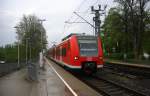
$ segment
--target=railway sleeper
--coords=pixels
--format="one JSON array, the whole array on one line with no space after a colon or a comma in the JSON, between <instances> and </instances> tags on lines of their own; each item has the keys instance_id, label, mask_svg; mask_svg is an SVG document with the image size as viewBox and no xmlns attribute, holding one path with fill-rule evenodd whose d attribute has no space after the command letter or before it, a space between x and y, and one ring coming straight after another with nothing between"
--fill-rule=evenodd
<instances>
[{"instance_id":1,"label":"railway sleeper","mask_svg":"<svg viewBox=\"0 0 150 96\"><path fill-rule=\"evenodd\" d=\"M135 96L132 94L126 93L122 91L118 92L115 92L111 93L111 96Z\"/></svg>"},{"instance_id":2,"label":"railway sleeper","mask_svg":"<svg viewBox=\"0 0 150 96\"><path fill-rule=\"evenodd\" d=\"M137 95L135 96L147 96L145 93L137 91L136 89L130 88L129 87L124 85L117 82L112 81L108 80L104 79L106 78L98 77L100 80L103 80L114 85L114 86L118 86L120 88L125 88L123 89L128 90L128 92L134 93L134 91ZM133 96L134 96L134 95L133 94Z\"/></svg>"},{"instance_id":3,"label":"railway sleeper","mask_svg":"<svg viewBox=\"0 0 150 96\"><path fill-rule=\"evenodd\" d=\"M97 87L105 89L110 89L115 88L113 86L109 85L110 86L106 85L108 86L102 86L100 85Z\"/></svg>"},{"instance_id":4,"label":"railway sleeper","mask_svg":"<svg viewBox=\"0 0 150 96\"><path fill-rule=\"evenodd\" d=\"M110 88L112 89L106 89L110 92L125 92L119 88Z\"/></svg>"}]
</instances>

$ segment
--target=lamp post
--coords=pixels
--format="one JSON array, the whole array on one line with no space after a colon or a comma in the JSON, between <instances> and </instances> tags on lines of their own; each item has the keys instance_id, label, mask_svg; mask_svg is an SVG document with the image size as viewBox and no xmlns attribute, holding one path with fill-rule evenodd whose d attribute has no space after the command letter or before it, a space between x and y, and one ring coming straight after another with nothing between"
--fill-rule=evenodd
<instances>
[{"instance_id":1,"label":"lamp post","mask_svg":"<svg viewBox=\"0 0 150 96\"><path fill-rule=\"evenodd\" d=\"M19 39L19 35L18 37L18 62L17 66L18 70L20 67L20 52ZM17 28L16 29L21 27L16 26L13 28Z\"/></svg>"},{"instance_id":2,"label":"lamp post","mask_svg":"<svg viewBox=\"0 0 150 96\"><path fill-rule=\"evenodd\" d=\"M20 68L20 50L19 37L18 38L18 66L17 64L18 68ZM28 39L30 38L26 38L26 65L28 62ZM22 27L17 26L13 27L17 29L18 28L24 28Z\"/></svg>"},{"instance_id":3,"label":"lamp post","mask_svg":"<svg viewBox=\"0 0 150 96\"><path fill-rule=\"evenodd\" d=\"M41 51L43 55L43 39L42 41L43 37L42 39L43 35L41 30L41 48L42 46ZM47 20L45 19L38 19L38 22L39 20L42 26L44 20L45 21Z\"/></svg>"},{"instance_id":4,"label":"lamp post","mask_svg":"<svg viewBox=\"0 0 150 96\"><path fill-rule=\"evenodd\" d=\"M28 63L28 42L29 38L26 38L26 66Z\"/></svg>"},{"instance_id":5,"label":"lamp post","mask_svg":"<svg viewBox=\"0 0 150 96\"><path fill-rule=\"evenodd\" d=\"M43 43L44 45L43 40L43 33L42 35L43 30L41 30L41 47L40 58L41 64L40 62L41 66L41 67L44 71L45 70L45 66L44 68L45 65L44 62L43 49ZM39 22L40 20L41 27L42 29L42 25L43 21L47 21L44 19L38 19Z\"/></svg>"}]
</instances>

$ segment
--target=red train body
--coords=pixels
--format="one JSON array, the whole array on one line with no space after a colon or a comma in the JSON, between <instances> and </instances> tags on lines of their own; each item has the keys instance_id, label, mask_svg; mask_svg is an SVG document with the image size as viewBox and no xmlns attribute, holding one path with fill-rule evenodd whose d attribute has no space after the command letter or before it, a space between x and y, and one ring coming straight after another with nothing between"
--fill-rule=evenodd
<instances>
[{"instance_id":1,"label":"red train body","mask_svg":"<svg viewBox=\"0 0 150 96\"><path fill-rule=\"evenodd\" d=\"M102 44L101 39L95 36L79 34L71 34L64 39L63 39L61 43L49 49L49 55L50 57L64 66L65 66L72 69L81 69L87 72L96 72L97 68L102 68L103 66L103 57Z\"/></svg>"}]
</instances>

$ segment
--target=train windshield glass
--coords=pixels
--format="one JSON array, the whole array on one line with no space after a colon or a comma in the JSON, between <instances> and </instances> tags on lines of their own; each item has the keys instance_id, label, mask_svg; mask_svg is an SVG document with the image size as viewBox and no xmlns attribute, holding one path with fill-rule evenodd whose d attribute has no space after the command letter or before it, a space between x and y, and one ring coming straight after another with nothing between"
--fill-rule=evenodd
<instances>
[{"instance_id":1,"label":"train windshield glass","mask_svg":"<svg viewBox=\"0 0 150 96\"><path fill-rule=\"evenodd\" d=\"M97 56L98 54L98 49L97 40L95 39L78 39L79 46L80 50L80 55L83 56Z\"/></svg>"}]
</instances>

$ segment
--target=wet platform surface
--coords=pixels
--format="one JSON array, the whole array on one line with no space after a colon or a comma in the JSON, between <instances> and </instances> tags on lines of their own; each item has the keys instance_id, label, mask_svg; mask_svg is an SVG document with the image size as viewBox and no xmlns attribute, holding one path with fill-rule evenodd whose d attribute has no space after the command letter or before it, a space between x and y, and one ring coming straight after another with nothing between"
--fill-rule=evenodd
<instances>
[{"instance_id":1,"label":"wet platform surface","mask_svg":"<svg viewBox=\"0 0 150 96\"><path fill-rule=\"evenodd\" d=\"M54 71L52 70L50 66L46 65L46 71L43 72L42 70L39 74L41 75L39 75L40 89L40 95L38 96L73 96L71 92L69 90L58 77Z\"/></svg>"},{"instance_id":2,"label":"wet platform surface","mask_svg":"<svg viewBox=\"0 0 150 96\"><path fill-rule=\"evenodd\" d=\"M75 95L70 91L66 85L60 78L49 64L53 63L51 61L50 63L45 65L46 69L45 71L40 70L39 72L38 70L38 80L36 81L32 81L27 78L28 77L27 73L27 69L22 69L20 70L7 75L1 78L0 79L0 96L97 96L101 96L101 95L85 84L84 84L80 81L71 76L69 73L67 73L61 69L58 65L54 67L58 69L55 70L59 70L60 75L63 75L64 80L68 80L69 83L72 88L77 94ZM63 73L64 72L66 73Z\"/></svg>"},{"instance_id":3,"label":"wet platform surface","mask_svg":"<svg viewBox=\"0 0 150 96\"><path fill-rule=\"evenodd\" d=\"M39 76L38 74L39 80L37 81L31 81L27 79L27 70L25 69L20 70L8 75L1 78L0 79L0 96L73 96L67 88L62 82L56 75L52 70L50 67L47 67L46 71L43 72L43 71L38 72Z\"/></svg>"},{"instance_id":4,"label":"wet platform surface","mask_svg":"<svg viewBox=\"0 0 150 96\"><path fill-rule=\"evenodd\" d=\"M55 69L57 70L57 72L66 82L72 89L74 91L75 95L72 96L102 96L102 95L90 87L84 83L82 82L67 71L66 70L62 70L62 67L59 66L55 63L50 60L46 59L47 63ZM93 83L95 83L94 81Z\"/></svg>"},{"instance_id":5,"label":"wet platform surface","mask_svg":"<svg viewBox=\"0 0 150 96\"><path fill-rule=\"evenodd\" d=\"M38 86L37 88L38 84L37 83L28 81L26 77L27 77L26 70L27 69L22 69L22 70L14 72L14 73L7 75L1 78L0 79L0 96L38 96Z\"/></svg>"}]
</instances>

